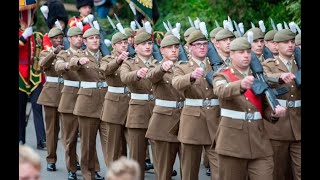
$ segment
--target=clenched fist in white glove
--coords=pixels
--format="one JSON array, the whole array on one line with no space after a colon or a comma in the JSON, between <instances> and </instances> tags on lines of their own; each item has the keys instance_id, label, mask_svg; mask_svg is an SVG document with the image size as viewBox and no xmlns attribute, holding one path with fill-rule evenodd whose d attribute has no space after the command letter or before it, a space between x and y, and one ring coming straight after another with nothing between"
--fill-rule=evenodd
<instances>
[{"instance_id":1,"label":"clenched fist in white glove","mask_svg":"<svg viewBox=\"0 0 320 180\"><path fill-rule=\"evenodd\" d=\"M26 39L32 35L33 34L33 30L31 26L27 28L26 28L23 33L22 35L24 38L25 39Z\"/></svg>"},{"instance_id":2,"label":"clenched fist in white glove","mask_svg":"<svg viewBox=\"0 0 320 180\"><path fill-rule=\"evenodd\" d=\"M90 14L84 18L83 21L84 23L88 23L93 21L94 17L92 14Z\"/></svg>"},{"instance_id":3,"label":"clenched fist in white glove","mask_svg":"<svg viewBox=\"0 0 320 180\"><path fill-rule=\"evenodd\" d=\"M82 30L83 30L83 26L82 22L76 22L76 26Z\"/></svg>"}]
</instances>

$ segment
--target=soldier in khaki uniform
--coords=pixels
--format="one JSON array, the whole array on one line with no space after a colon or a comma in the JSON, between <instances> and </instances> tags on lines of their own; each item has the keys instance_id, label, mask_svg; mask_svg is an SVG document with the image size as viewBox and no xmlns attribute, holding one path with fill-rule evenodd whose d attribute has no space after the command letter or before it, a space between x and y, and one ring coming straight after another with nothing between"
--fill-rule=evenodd
<instances>
[{"instance_id":1,"label":"soldier in khaki uniform","mask_svg":"<svg viewBox=\"0 0 320 180\"><path fill-rule=\"evenodd\" d=\"M179 48L180 40L173 35L166 35L161 42L160 46L161 46L160 50L163 57L162 62L154 68L148 72L146 78L152 82L152 87L155 98L155 104L146 135L150 142L152 147L156 179L161 180L171 180L172 173L177 153L180 151L180 143L177 138L177 136L169 132L173 129L178 129L180 116L183 105L184 98L183 94L172 87L173 69L178 62Z\"/></svg>"},{"instance_id":2,"label":"soldier in khaki uniform","mask_svg":"<svg viewBox=\"0 0 320 180\"><path fill-rule=\"evenodd\" d=\"M219 101L213 93L212 87L208 83L204 77L212 68L209 62L206 58L208 50L208 42L207 40L200 30L195 30L190 35L187 42L190 48L191 56L188 62L182 62L181 60L179 65L174 68L174 76L172 82L173 87L184 94L185 98L185 103L181 115L178 135L178 139L181 143L181 157L182 179L185 180L197 180L198 178L202 149L205 148L209 161L212 174L211 179L218 179L217 160L217 155L211 146L219 123L220 110L219 107Z\"/></svg>"},{"instance_id":3,"label":"soldier in khaki uniform","mask_svg":"<svg viewBox=\"0 0 320 180\"><path fill-rule=\"evenodd\" d=\"M265 59L263 55L264 41L264 35L265 35L261 30L261 29L256 27L248 30L244 35L244 37L247 37L249 31L251 31L253 34L253 42L251 44L251 49L256 56L257 56L261 63L262 62L265 60Z\"/></svg>"},{"instance_id":4,"label":"soldier in khaki uniform","mask_svg":"<svg viewBox=\"0 0 320 180\"><path fill-rule=\"evenodd\" d=\"M232 63L230 67L226 68L222 68L215 74L213 79L214 93L219 97L221 112L221 119L214 144L216 152L218 153L219 171L219 176L220 180L247 180L248 177L251 180L272 180L273 165L273 152L262 118L270 119L272 114L264 114L263 103L260 97L254 95L251 89L254 78L251 73L249 65L251 60L251 46L246 37L239 37L232 41L230 45L230 56ZM285 115L285 108L278 105L276 108L276 113L271 117L276 118Z\"/></svg>"},{"instance_id":5,"label":"soldier in khaki uniform","mask_svg":"<svg viewBox=\"0 0 320 180\"><path fill-rule=\"evenodd\" d=\"M153 94L152 85L150 81L146 79L146 75L150 67L153 67L157 60L153 59L152 54L152 49L153 43L150 34L142 30L135 36L134 43L134 47L137 53L136 58L131 58L123 62L120 68L120 73L121 81L128 86L129 90L131 93L131 98L129 102L129 106L127 120L126 125L128 132L128 143L130 151L130 158L137 160L140 166L142 175L141 178L143 180L144 178L145 161L147 144L147 140L145 136L154 105L154 99Z\"/></svg>"},{"instance_id":6,"label":"soldier in khaki uniform","mask_svg":"<svg viewBox=\"0 0 320 180\"><path fill-rule=\"evenodd\" d=\"M105 81L104 73L99 69L102 56L101 52L99 51L100 39L98 30L94 28L90 28L83 34L84 42L87 47L85 51L78 51L70 60L69 66L70 70L77 71L79 79L81 81L77 99L73 113L78 116L81 147L81 170L84 180L103 179L96 171L96 160L95 162L96 154L96 138L98 130L100 131L101 145L105 147L106 137L106 127L102 126L100 117L101 115L104 97L107 91L107 85ZM106 156L105 152L103 156Z\"/></svg>"},{"instance_id":7,"label":"soldier in khaki uniform","mask_svg":"<svg viewBox=\"0 0 320 180\"><path fill-rule=\"evenodd\" d=\"M215 46L219 56L226 66L230 66L231 62L230 58L230 44L231 42L235 37L234 33L233 33L227 29L221 29L215 36L215 42L216 40Z\"/></svg>"},{"instance_id":8,"label":"soldier in khaki uniform","mask_svg":"<svg viewBox=\"0 0 320 180\"><path fill-rule=\"evenodd\" d=\"M221 27L217 27L215 28L209 33L210 39L210 40L213 44L216 48L215 43L216 45L216 38L215 37L218 32L224 28Z\"/></svg>"},{"instance_id":9,"label":"soldier in khaki uniform","mask_svg":"<svg viewBox=\"0 0 320 180\"><path fill-rule=\"evenodd\" d=\"M271 30L267 32L264 37L264 41L265 47L263 48L268 48L271 52L274 58L276 58L277 57L279 53L278 54L278 50L276 46L276 42L273 41L274 36L277 32L277 30Z\"/></svg>"},{"instance_id":10,"label":"soldier in khaki uniform","mask_svg":"<svg viewBox=\"0 0 320 180\"><path fill-rule=\"evenodd\" d=\"M287 115L274 124L265 121L265 126L270 138L274 153L274 161L275 165L274 172L274 180L278 180L289 179L287 173L291 166L294 179L301 179L301 89L297 87L294 81L295 76L294 74L298 69L298 68L295 62L293 54L295 46L295 34L288 29L284 29L277 32L274 37L274 40L277 44L279 55L276 59L269 59L262 65L267 76L274 78L279 79L280 84L274 84L278 87L287 87L290 91L283 95L277 97L280 104L287 107L288 109Z\"/></svg>"},{"instance_id":11,"label":"soldier in khaki uniform","mask_svg":"<svg viewBox=\"0 0 320 180\"><path fill-rule=\"evenodd\" d=\"M48 35L53 46L47 50L43 50L40 54L40 65L43 69L46 76L46 82L39 96L37 103L43 105L45 113L46 130L47 148L47 171L56 171L56 167L55 164L57 160L57 154L56 154L58 138L58 134L60 129L60 125L59 118L60 114L58 111L58 106L60 101L61 95L61 91L63 87L63 78L61 74L56 72L55 69L56 56L63 48L63 32L58 28L54 27L49 31Z\"/></svg>"},{"instance_id":12,"label":"soldier in khaki uniform","mask_svg":"<svg viewBox=\"0 0 320 180\"><path fill-rule=\"evenodd\" d=\"M108 85L108 91L105 96L101 123L105 123L107 128L107 132L108 142L104 148L103 146L103 151L106 152L107 156L105 156L105 162L108 167L112 161L119 159L122 155L126 156L127 152L127 144L125 138L125 133L126 129L125 126L129 104L130 97L129 94L128 89L125 84L121 81L120 76L120 67L122 63L128 59L128 37L120 32L113 35L111 40L113 49L112 54L104 57L101 61L100 69L104 72L106 77L106 81Z\"/></svg>"},{"instance_id":13,"label":"soldier in khaki uniform","mask_svg":"<svg viewBox=\"0 0 320 180\"><path fill-rule=\"evenodd\" d=\"M187 29L184 33L184 41L185 39L186 43L189 36L193 31L198 30L194 27L191 27ZM187 53L189 59L190 57L190 51L188 46L187 43L182 47L184 47L184 48Z\"/></svg>"},{"instance_id":14,"label":"soldier in khaki uniform","mask_svg":"<svg viewBox=\"0 0 320 180\"><path fill-rule=\"evenodd\" d=\"M300 33L296 35L295 38L295 44L297 48L298 46L301 50L301 33Z\"/></svg>"},{"instance_id":15,"label":"soldier in khaki uniform","mask_svg":"<svg viewBox=\"0 0 320 180\"><path fill-rule=\"evenodd\" d=\"M83 42L82 31L79 27L71 27L67 33L68 39L70 43L70 48L64 51L60 51L60 52L57 56L57 60L55 64L55 69L58 73L62 73L64 80L64 86L61 92L62 93L61 98L59 105L58 110L61 114L61 121L62 141L65 142L65 154L66 166L69 172L68 179L77 179L76 172L78 170L80 170L80 166L78 162L78 157L76 153L78 132L79 129L78 116L73 114L74 107L77 99L77 93L79 89L80 85L79 77L77 73L73 71L69 71L69 65L71 57L81 48ZM96 172L100 171L100 168L97 156L96 154Z\"/></svg>"}]
</instances>

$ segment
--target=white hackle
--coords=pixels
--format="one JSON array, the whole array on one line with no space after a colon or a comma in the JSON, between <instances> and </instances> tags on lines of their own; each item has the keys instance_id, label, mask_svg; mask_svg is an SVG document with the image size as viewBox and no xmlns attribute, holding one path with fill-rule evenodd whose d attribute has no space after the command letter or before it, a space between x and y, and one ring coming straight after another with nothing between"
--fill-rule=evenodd
<instances>
[{"instance_id":1,"label":"white hackle","mask_svg":"<svg viewBox=\"0 0 320 180\"><path fill-rule=\"evenodd\" d=\"M251 23L251 27L254 28L255 28L255 27L254 23L250 22Z\"/></svg>"},{"instance_id":2,"label":"white hackle","mask_svg":"<svg viewBox=\"0 0 320 180\"><path fill-rule=\"evenodd\" d=\"M244 34L244 26L242 22L241 21L238 25L239 29L242 34Z\"/></svg>"},{"instance_id":3,"label":"white hackle","mask_svg":"<svg viewBox=\"0 0 320 180\"><path fill-rule=\"evenodd\" d=\"M147 33L152 34L152 29L151 25L149 21L147 21L144 23L144 27Z\"/></svg>"},{"instance_id":4,"label":"white hackle","mask_svg":"<svg viewBox=\"0 0 320 180\"><path fill-rule=\"evenodd\" d=\"M83 30L83 25L81 21L80 22L76 22L76 26L81 29L82 32Z\"/></svg>"},{"instance_id":5,"label":"white hackle","mask_svg":"<svg viewBox=\"0 0 320 180\"><path fill-rule=\"evenodd\" d=\"M201 28L199 26L200 20L197 18L194 22L195 28L197 29Z\"/></svg>"},{"instance_id":6,"label":"white hackle","mask_svg":"<svg viewBox=\"0 0 320 180\"><path fill-rule=\"evenodd\" d=\"M258 23L259 23L259 27L262 32L265 32L266 30L264 23L261 19Z\"/></svg>"},{"instance_id":7,"label":"white hackle","mask_svg":"<svg viewBox=\"0 0 320 180\"><path fill-rule=\"evenodd\" d=\"M181 29L181 23L177 22L176 25L175 29L176 27L179 33Z\"/></svg>"},{"instance_id":8,"label":"white hackle","mask_svg":"<svg viewBox=\"0 0 320 180\"><path fill-rule=\"evenodd\" d=\"M109 39L105 39L104 42L107 47L111 46L111 41Z\"/></svg>"},{"instance_id":9,"label":"white hackle","mask_svg":"<svg viewBox=\"0 0 320 180\"><path fill-rule=\"evenodd\" d=\"M253 42L253 32L252 31L248 31L247 35L247 39L250 44Z\"/></svg>"},{"instance_id":10,"label":"white hackle","mask_svg":"<svg viewBox=\"0 0 320 180\"><path fill-rule=\"evenodd\" d=\"M61 25L58 19L55 21L55 26L61 30L63 30Z\"/></svg>"},{"instance_id":11,"label":"white hackle","mask_svg":"<svg viewBox=\"0 0 320 180\"><path fill-rule=\"evenodd\" d=\"M296 28L298 32L298 34L301 34L301 30L297 24L295 23Z\"/></svg>"},{"instance_id":12,"label":"white hackle","mask_svg":"<svg viewBox=\"0 0 320 180\"><path fill-rule=\"evenodd\" d=\"M278 31L282 30L283 28L281 23L278 23L277 26Z\"/></svg>"},{"instance_id":13,"label":"white hackle","mask_svg":"<svg viewBox=\"0 0 320 180\"><path fill-rule=\"evenodd\" d=\"M228 15L228 30L232 32L234 31L233 23L232 22L230 17Z\"/></svg>"},{"instance_id":14,"label":"white hackle","mask_svg":"<svg viewBox=\"0 0 320 180\"><path fill-rule=\"evenodd\" d=\"M100 26L98 22L95 20L94 22L93 20L93 25L96 30L97 28L98 32L100 30Z\"/></svg>"},{"instance_id":15,"label":"white hackle","mask_svg":"<svg viewBox=\"0 0 320 180\"><path fill-rule=\"evenodd\" d=\"M208 32L207 31L205 22L200 22L199 25L200 30L203 35L207 38L208 38Z\"/></svg>"},{"instance_id":16,"label":"white hackle","mask_svg":"<svg viewBox=\"0 0 320 180\"><path fill-rule=\"evenodd\" d=\"M135 21L131 21L130 23L130 27L134 32L136 29L136 25Z\"/></svg>"},{"instance_id":17,"label":"white hackle","mask_svg":"<svg viewBox=\"0 0 320 180\"><path fill-rule=\"evenodd\" d=\"M125 34L125 31L123 27L120 23L117 23L116 26L120 33L121 32L123 34Z\"/></svg>"},{"instance_id":18,"label":"white hackle","mask_svg":"<svg viewBox=\"0 0 320 180\"><path fill-rule=\"evenodd\" d=\"M171 30L172 34L180 40L180 35L179 31L177 27L176 27Z\"/></svg>"},{"instance_id":19,"label":"white hackle","mask_svg":"<svg viewBox=\"0 0 320 180\"><path fill-rule=\"evenodd\" d=\"M170 30L169 28L165 22L163 22L163 24L167 32L171 31Z\"/></svg>"},{"instance_id":20,"label":"white hackle","mask_svg":"<svg viewBox=\"0 0 320 180\"><path fill-rule=\"evenodd\" d=\"M46 19L47 19L49 11L48 6L44 5L43 4L40 8L40 9L42 13L45 18Z\"/></svg>"},{"instance_id":21,"label":"white hackle","mask_svg":"<svg viewBox=\"0 0 320 180\"><path fill-rule=\"evenodd\" d=\"M284 25L285 29L289 29L289 28L286 22L284 20Z\"/></svg>"},{"instance_id":22,"label":"white hackle","mask_svg":"<svg viewBox=\"0 0 320 180\"><path fill-rule=\"evenodd\" d=\"M224 29L228 29L228 21L227 20L223 20L223 27Z\"/></svg>"},{"instance_id":23,"label":"white hackle","mask_svg":"<svg viewBox=\"0 0 320 180\"><path fill-rule=\"evenodd\" d=\"M290 30L294 33L296 33L297 32L296 25L294 22L290 22L289 24Z\"/></svg>"},{"instance_id":24,"label":"white hackle","mask_svg":"<svg viewBox=\"0 0 320 180\"><path fill-rule=\"evenodd\" d=\"M129 6L132 11L135 16L136 14L136 9L133 2L131 1L130 0Z\"/></svg>"}]
</instances>

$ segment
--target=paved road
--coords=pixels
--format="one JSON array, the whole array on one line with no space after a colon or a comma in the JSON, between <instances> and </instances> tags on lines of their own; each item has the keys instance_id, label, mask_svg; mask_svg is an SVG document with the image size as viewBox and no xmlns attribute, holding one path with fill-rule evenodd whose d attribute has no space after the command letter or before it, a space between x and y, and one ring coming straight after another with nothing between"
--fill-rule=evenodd
<instances>
[{"instance_id":1,"label":"paved road","mask_svg":"<svg viewBox=\"0 0 320 180\"><path fill-rule=\"evenodd\" d=\"M28 145L33 148L38 152L41 157L42 170L41 175L43 180L60 180L67 179L67 170L65 164L64 149L61 143L61 140L58 141L57 153L57 157L58 157L56 165L57 171L53 172L50 172L46 170L46 150L40 150L36 149L36 138L32 112L28 122L26 133L26 145ZM97 143L97 151L101 169L100 174L101 175L105 176L107 171L107 168L104 163L103 158L103 154L101 149L100 138L98 134ZM205 173L205 169L203 165L201 165L200 168L199 176L199 180L210 180L210 177L206 176ZM174 169L178 171L178 175L177 176L172 178L174 180L179 180L181 179L179 169L179 161L178 156L174 165ZM149 170L149 171L145 173L145 180L154 180L155 176L153 170ZM81 171L77 171L77 176L79 180L82 180ZM80 154L80 143L78 138L78 142L77 150L79 156ZM30 104L28 104L27 108L27 112L29 112ZM150 151L151 153L151 148Z\"/></svg>"}]
</instances>

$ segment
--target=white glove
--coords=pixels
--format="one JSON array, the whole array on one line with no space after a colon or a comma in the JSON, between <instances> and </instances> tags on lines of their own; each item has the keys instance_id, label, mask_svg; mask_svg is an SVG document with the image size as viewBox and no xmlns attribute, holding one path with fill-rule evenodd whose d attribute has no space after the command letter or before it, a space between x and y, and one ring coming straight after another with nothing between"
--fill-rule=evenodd
<instances>
[{"instance_id":1,"label":"white glove","mask_svg":"<svg viewBox=\"0 0 320 180\"><path fill-rule=\"evenodd\" d=\"M44 5L42 5L40 9L45 18L46 19L47 19L49 11L48 6Z\"/></svg>"},{"instance_id":2,"label":"white glove","mask_svg":"<svg viewBox=\"0 0 320 180\"><path fill-rule=\"evenodd\" d=\"M22 35L24 38L25 39L26 39L32 35L33 34L33 30L31 26L27 28L26 28Z\"/></svg>"},{"instance_id":3,"label":"white glove","mask_svg":"<svg viewBox=\"0 0 320 180\"><path fill-rule=\"evenodd\" d=\"M111 41L109 39L105 39L104 42L107 47L111 46Z\"/></svg>"},{"instance_id":4,"label":"white glove","mask_svg":"<svg viewBox=\"0 0 320 180\"><path fill-rule=\"evenodd\" d=\"M84 23L88 23L93 21L94 17L92 14L90 14L84 18L83 21Z\"/></svg>"},{"instance_id":5,"label":"white glove","mask_svg":"<svg viewBox=\"0 0 320 180\"><path fill-rule=\"evenodd\" d=\"M99 32L100 28L99 23L97 21L93 21L93 25L95 29L96 28Z\"/></svg>"},{"instance_id":6,"label":"white glove","mask_svg":"<svg viewBox=\"0 0 320 180\"><path fill-rule=\"evenodd\" d=\"M82 22L76 22L76 26L82 30L83 30L83 26Z\"/></svg>"}]
</instances>

